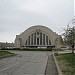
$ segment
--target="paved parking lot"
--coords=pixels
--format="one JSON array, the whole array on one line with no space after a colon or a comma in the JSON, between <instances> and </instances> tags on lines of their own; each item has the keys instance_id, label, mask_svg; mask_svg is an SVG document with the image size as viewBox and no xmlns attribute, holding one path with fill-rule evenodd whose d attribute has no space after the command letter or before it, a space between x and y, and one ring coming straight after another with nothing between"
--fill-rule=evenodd
<instances>
[{"instance_id":1,"label":"paved parking lot","mask_svg":"<svg viewBox=\"0 0 75 75\"><path fill-rule=\"evenodd\" d=\"M17 56L5 58L4 59L0 59L0 75L44 75L45 74L46 64L47 66L47 61L48 57L46 52L36 52L38 51L34 52L28 51L29 52L25 51L12 51L17 54Z\"/></svg>"}]
</instances>

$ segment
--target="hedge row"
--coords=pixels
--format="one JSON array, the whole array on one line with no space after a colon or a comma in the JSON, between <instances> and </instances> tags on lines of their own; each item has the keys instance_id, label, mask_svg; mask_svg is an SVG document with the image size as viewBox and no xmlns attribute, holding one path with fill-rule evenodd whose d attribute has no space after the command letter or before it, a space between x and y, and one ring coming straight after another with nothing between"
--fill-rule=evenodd
<instances>
[{"instance_id":1,"label":"hedge row","mask_svg":"<svg viewBox=\"0 0 75 75\"><path fill-rule=\"evenodd\" d=\"M10 48L12 49L7 48L3 48L0 50L15 50L28 51L52 51L52 48L22 48L24 49L18 48Z\"/></svg>"}]
</instances>

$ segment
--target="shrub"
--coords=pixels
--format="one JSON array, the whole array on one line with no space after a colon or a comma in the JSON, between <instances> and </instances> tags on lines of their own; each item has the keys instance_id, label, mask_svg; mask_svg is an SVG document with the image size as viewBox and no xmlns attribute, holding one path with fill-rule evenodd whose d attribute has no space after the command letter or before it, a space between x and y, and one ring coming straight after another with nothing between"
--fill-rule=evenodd
<instances>
[{"instance_id":1,"label":"shrub","mask_svg":"<svg viewBox=\"0 0 75 75\"><path fill-rule=\"evenodd\" d=\"M54 55L57 56L58 56L58 52L55 52Z\"/></svg>"},{"instance_id":2,"label":"shrub","mask_svg":"<svg viewBox=\"0 0 75 75\"><path fill-rule=\"evenodd\" d=\"M52 51L52 48L21 48L23 49L19 48L3 48L0 50L13 50L26 51Z\"/></svg>"}]
</instances>

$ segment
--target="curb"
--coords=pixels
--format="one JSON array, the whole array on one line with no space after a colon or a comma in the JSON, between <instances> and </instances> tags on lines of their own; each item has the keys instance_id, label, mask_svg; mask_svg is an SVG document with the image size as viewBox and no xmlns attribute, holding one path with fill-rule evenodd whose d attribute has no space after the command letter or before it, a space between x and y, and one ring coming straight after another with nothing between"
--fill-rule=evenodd
<instances>
[{"instance_id":1,"label":"curb","mask_svg":"<svg viewBox=\"0 0 75 75\"><path fill-rule=\"evenodd\" d=\"M60 69L55 56L53 52L53 57L55 62L58 73L58 75L63 75Z\"/></svg>"},{"instance_id":2,"label":"curb","mask_svg":"<svg viewBox=\"0 0 75 75\"><path fill-rule=\"evenodd\" d=\"M47 59L45 71L44 75L46 75L47 68L48 64L49 57L48 55Z\"/></svg>"}]
</instances>

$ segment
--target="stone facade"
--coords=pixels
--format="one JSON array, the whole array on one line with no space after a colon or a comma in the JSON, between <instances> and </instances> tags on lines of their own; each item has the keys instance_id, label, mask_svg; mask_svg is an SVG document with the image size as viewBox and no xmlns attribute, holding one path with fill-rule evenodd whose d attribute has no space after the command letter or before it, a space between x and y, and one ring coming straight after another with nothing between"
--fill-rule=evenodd
<instances>
[{"instance_id":1,"label":"stone facade","mask_svg":"<svg viewBox=\"0 0 75 75\"><path fill-rule=\"evenodd\" d=\"M15 44L16 49L17 48L26 47L54 47L55 45L56 48L60 48L61 46L60 38L61 36L57 34L50 29L44 26L38 25L37 26L33 26L29 28L23 32L19 35L16 35Z\"/></svg>"},{"instance_id":2,"label":"stone facade","mask_svg":"<svg viewBox=\"0 0 75 75\"><path fill-rule=\"evenodd\" d=\"M5 42L0 42L0 48L14 48L14 46L15 48L14 43L6 43L8 42L4 43Z\"/></svg>"}]
</instances>

